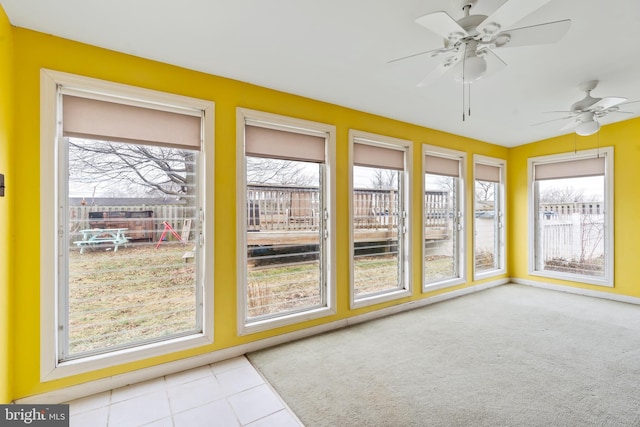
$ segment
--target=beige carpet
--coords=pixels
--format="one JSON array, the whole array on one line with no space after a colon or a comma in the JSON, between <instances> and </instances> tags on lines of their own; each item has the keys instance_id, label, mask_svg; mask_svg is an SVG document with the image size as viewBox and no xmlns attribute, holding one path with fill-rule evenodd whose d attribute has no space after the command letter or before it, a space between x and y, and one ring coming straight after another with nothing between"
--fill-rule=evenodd
<instances>
[{"instance_id":1,"label":"beige carpet","mask_svg":"<svg viewBox=\"0 0 640 427\"><path fill-rule=\"evenodd\" d=\"M249 354L249 359L274 387L306 426L640 426L640 306L626 304L517 285L506 285L430 306Z\"/></svg>"}]
</instances>

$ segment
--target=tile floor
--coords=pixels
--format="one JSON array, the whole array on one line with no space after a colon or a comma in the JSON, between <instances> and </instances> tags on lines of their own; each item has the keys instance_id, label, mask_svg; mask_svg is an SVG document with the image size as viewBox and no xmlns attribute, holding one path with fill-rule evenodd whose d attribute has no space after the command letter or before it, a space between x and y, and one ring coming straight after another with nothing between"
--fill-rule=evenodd
<instances>
[{"instance_id":1,"label":"tile floor","mask_svg":"<svg viewBox=\"0 0 640 427\"><path fill-rule=\"evenodd\" d=\"M263 427L298 427L303 426L279 396L243 356L214 364L128 386L69 402L70 403L70 427L117 427L138 426L161 427L189 427L212 426L231 427L240 426Z\"/></svg>"}]
</instances>

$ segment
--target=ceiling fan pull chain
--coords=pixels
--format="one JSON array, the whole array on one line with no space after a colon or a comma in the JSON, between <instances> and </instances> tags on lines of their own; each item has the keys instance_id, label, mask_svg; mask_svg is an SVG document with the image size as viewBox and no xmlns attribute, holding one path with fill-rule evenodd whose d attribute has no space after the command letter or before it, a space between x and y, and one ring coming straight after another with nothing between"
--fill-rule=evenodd
<instances>
[{"instance_id":1,"label":"ceiling fan pull chain","mask_svg":"<svg viewBox=\"0 0 640 427\"><path fill-rule=\"evenodd\" d=\"M466 119L465 112L465 92L464 83L462 86L462 107L463 113L462 117L463 123Z\"/></svg>"},{"instance_id":2,"label":"ceiling fan pull chain","mask_svg":"<svg viewBox=\"0 0 640 427\"><path fill-rule=\"evenodd\" d=\"M466 119L465 114L465 65L467 48L467 44L465 42L465 44L462 61L462 95L463 123Z\"/></svg>"}]
</instances>

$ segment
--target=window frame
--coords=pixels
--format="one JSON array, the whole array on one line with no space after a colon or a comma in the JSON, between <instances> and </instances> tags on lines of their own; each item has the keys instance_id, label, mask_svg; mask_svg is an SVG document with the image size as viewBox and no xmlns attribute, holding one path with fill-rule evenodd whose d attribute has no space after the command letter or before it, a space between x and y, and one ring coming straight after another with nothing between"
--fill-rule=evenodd
<instances>
[{"instance_id":1,"label":"window frame","mask_svg":"<svg viewBox=\"0 0 640 427\"><path fill-rule=\"evenodd\" d=\"M614 287L614 171L614 148L610 146L564 153L528 158L528 188L529 242L528 273L533 276L556 279L607 287ZM539 203L536 197L535 178L534 174L535 166L539 164L548 164L593 158L597 156L600 157L604 156L605 162L604 185L604 228L605 232L604 239L605 273L602 279L596 278L591 276L537 269L537 262L539 243L537 236Z\"/></svg>"},{"instance_id":2,"label":"window frame","mask_svg":"<svg viewBox=\"0 0 640 427\"><path fill-rule=\"evenodd\" d=\"M40 203L40 379L44 382L162 355L203 346L213 343L213 266L205 259L213 259L214 191L214 102L146 89L42 68L40 75L41 84ZM202 332L180 337L78 358L62 362L58 362L58 318L64 315L57 306L62 296L60 291L58 259L60 252L58 241L58 225L61 220L59 199L65 195L59 186L61 174L65 172L60 163L58 135L58 115L61 107L58 92L59 84L97 97L104 96L130 101L141 100L171 109L194 109L202 111L202 140L200 150L200 188L202 200L202 231L203 235L201 283L202 293Z\"/></svg>"},{"instance_id":3,"label":"window frame","mask_svg":"<svg viewBox=\"0 0 640 427\"><path fill-rule=\"evenodd\" d=\"M467 283L466 240L467 221L466 202L466 187L467 153L462 151L424 144L422 150L421 199L421 224L422 284L422 292L424 293L451 287L462 284ZM457 234L458 251L456 252L459 272L458 277L450 278L435 282L428 282L425 274L426 268L425 243L426 237L426 221L424 207L424 195L426 191L425 180L425 176L427 169L426 155L459 161L459 169L457 202L461 213L459 222L462 228Z\"/></svg>"},{"instance_id":4,"label":"window frame","mask_svg":"<svg viewBox=\"0 0 640 427\"><path fill-rule=\"evenodd\" d=\"M507 193L506 172L507 164L506 160L497 158L474 154L473 161L474 161L473 178L473 202L474 206L473 221L473 262L472 264L474 280L480 280L504 274L506 274L506 264L507 266L506 251L507 208L506 197ZM499 259L498 267L494 269L481 272L476 272L476 230L475 205L476 200L475 195L476 173L476 164L486 165L500 168L500 181L499 185L500 191L498 204L499 212L501 212L501 225L497 236L499 249L498 253Z\"/></svg>"},{"instance_id":5,"label":"window frame","mask_svg":"<svg viewBox=\"0 0 640 427\"><path fill-rule=\"evenodd\" d=\"M349 215L350 303L350 308L354 309L411 296L413 287L411 277L412 257L410 256L412 245L412 185L412 169L411 164L413 157L413 141L401 139L350 129L349 134L349 174L348 178L349 198ZM402 151L404 159L403 179L400 185L402 196L401 201L405 214L403 219L402 258L398 260L402 265L402 287L386 290L378 294L366 295L357 299L355 294L354 273L355 264L354 259L355 240L354 235L355 230L354 223L353 193L354 187L353 171L354 165L354 143L360 143L377 147Z\"/></svg>"},{"instance_id":6,"label":"window frame","mask_svg":"<svg viewBox=\"0 0 640 427\"><path fill-rule=\"evenodd\" d=\"M237 329L240 336L281 327L336 314L336 255L335 232L336 228L335 209L336 204L335 153L336 126L239 107L236 110L236 191L237 269ZM323 265L323 274L325 278L326 306L253 321L249 321L247 306L247 232L246 193L247 183L245 169L245 128L248 121L269 128L297 133L316 135L321 134L326 135L325 150L324 175L321 179L324 202L328 216L326 223L325 259Z\"/></svg>"}]
</instances>

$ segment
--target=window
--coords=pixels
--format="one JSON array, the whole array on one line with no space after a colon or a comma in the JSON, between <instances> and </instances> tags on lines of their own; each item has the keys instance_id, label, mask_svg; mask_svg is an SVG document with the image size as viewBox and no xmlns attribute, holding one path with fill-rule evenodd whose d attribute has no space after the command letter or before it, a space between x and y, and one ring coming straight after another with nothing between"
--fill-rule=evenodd
<instances>
[{"instance_id":1,"label":"window","mask_svg":"<svg viewBox=\"0 0 640 427\"><path fill-rule=\"evenodd\" d=\"M239 322L241 334L270 328L326 315L334 312L335 300L333 289L334 262L333 235L333 149L334 127L238 108L238 165L240 189L238 200L239 260Z\"/></svg>"},{"instance_id":2,"label":"window","mask_svg":"<svg viewBox=\"0 0 640 427\"><path fill-rule=\"evenodd\" d=\"M505 273L505 209L504 190L505 164L504 160L474 155L474 280Z\"/></svg>"},{"instance_id":3,"label":"window","mask_svg":"<svg viewBox=\"0 0 640 427\"><path fill-rule=\"evenodd\" d=\"M212 175L212 103L44 70L42 74L43 120L42 155L42 293L43 379L50 379L192 347L212 342L212 275L204 261L213 247L204 244L210 237L212 186L205 188L206 177Z\"/></svg>"},{"instance_id":4,"label":"window","mask_svg":"<svg viewBox=\"0 0 640 427\"><path fill-rule=\"evenodd\" d=\"M530 274L613 287L613 147L529 159L529 170L531 187L530 198Z\"/></svg>"},{"instance_id":5,"label":"window","mask_svg":"<svg viewBox=\"0 0 640 427\"><path fill-rule=\"evenodd\" d=\"M408 214L410 210L410 177L406 165L411 156L411 142L351 130L350 135L350 143L352 167L351 180L351 267L351 300L352 308L411 295L409 261L410 235Z\"/></svg>"},{"instance_id":6,"label":"window","mask_svg":"<svg viewBox=\"0 0 640 427\"><path fill-rule=\"evenodd\" d=\"M424 191L423 208L424 273L423 271L423 290L427 291L464 283L466 279L465 272L464 231L464 171L466 167L466 153L430 146L423 146Z\"/></svg>"}]
</instances>

